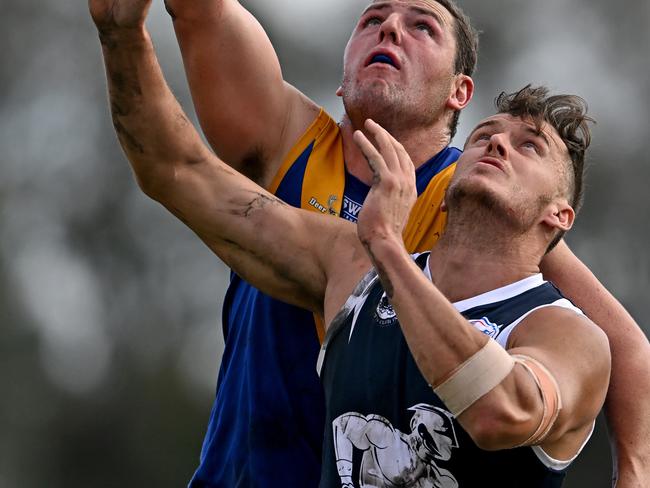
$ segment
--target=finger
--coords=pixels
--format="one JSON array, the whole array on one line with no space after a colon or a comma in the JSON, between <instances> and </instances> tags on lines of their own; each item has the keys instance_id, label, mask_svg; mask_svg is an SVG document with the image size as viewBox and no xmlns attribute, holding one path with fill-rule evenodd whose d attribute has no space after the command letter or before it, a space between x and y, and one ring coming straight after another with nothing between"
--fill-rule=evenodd
<instances>
[{"instance_id":1,"label":"finger","mask_svg":"<svg viewBox=\"0 0 650 488\"><path fill-rule=\"evenodd\" d=\"M391 134L378 124L370 119L366 120L366 127L371 136L375 138L375 145L379 147L381 154L386 162L387 169L396 176L399 174L403 175L410 184L415 192L416 182L415 167L410 157L401 143L398 142Z\"/></svg>"},{"instance_id":2,"label":"finger","mask_svg":"<svg viewBox=\"0 0 650 488\"><path fill-rule=\"evenodd\" d=\"M369 134L374 138L376 147L383 157L389 170L394 171L398 170L400 166L399 159L394 145L399 143L382 127L371 119L366 119L365 127Z\"/></svg>"},{"instance_id":3,"label":"finger","mask_svg":"<svg viewBox=\"0 0 650 488\"><path fill-rule=\"evenodd\" d=\"M413 175L415 178L415 166L410 156L402 145L396 141L396 145L395 147L401 170L407 174Z\"/></svg>"},{"instance_id":4,"label":"finger","mask_svg":"<svg viewBox=\"0 0 650 488\"><path fill-rule=\"evenodd\" d=\"M368 162L376 181L381 180L381 175L388 170L383 157L375 147L369 140L364 133L358 130L353 133L353 139L355 143L359 148Z\"/></svg>"}]
</instances>

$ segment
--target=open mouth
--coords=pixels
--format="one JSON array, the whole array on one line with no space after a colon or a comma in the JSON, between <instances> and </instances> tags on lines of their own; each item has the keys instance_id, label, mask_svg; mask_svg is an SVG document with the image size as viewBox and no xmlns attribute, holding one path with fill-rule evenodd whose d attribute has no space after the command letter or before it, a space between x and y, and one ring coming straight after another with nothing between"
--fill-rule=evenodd
<instances>
[{"instance_id":1,"label":"open mouth","mask_svg":"<svg viewBox=\"0 0 650 488\"><path fill-rule=\"evenodd\" d=\"M398 63L392 57L387 54L381 53L372 56L369 61L367 65L368 66L375 64L386 64L391 66L394 68L399 69Z\"/></svg>"}]
</instances>

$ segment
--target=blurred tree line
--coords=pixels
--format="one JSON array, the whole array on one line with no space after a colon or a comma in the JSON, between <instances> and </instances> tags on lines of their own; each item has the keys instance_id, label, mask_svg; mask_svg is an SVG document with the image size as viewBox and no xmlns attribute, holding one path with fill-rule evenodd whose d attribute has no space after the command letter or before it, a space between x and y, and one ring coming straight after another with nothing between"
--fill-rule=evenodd
<instances>
[{"instance_id":1,"label":"blurred tree line","mask_svg":"<svg viewBox=\"0 0 650 488\"><path fill-rule=\"evenodd\" d=\"M139 192L113 133L108 110L100 47L84 2L38 2L34 0L5 0L0 23L4 48L0 51L0 173L0 456L0 488L185 486L196 465L213 395L222 343L220 313L229 271L188 230ZM649 197L650 162L645 148L649 135L650 75L648 64L650 5L646 0L629 0L623 8L605 0L531 2L504 0L497 5L477 0L460 1L482 33L476 100L462 117L457 146L476 120L492 110L491 100L499 91L516 89L529 82L547 84L554 90L581 94L589 101L597 121L585 207L568 242L644 327L649 308L650 263L646 242L650 236ZM342 112L334 93L340 79L342 52L363 0L244 2L267 28L282 61L286 78L337 116ZM167 79L188 113L194 116L172 27L159 0L155 0L149 23ZM609 453L603 424L573 470L566 488L609 486Z\"/></svg>"}]
</instances>

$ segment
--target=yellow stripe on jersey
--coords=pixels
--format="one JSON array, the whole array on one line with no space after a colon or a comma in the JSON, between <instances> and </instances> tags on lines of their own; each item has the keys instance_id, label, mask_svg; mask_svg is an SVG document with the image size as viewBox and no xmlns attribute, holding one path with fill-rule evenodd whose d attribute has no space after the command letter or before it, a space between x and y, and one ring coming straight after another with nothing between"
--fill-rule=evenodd
<instances>
[{"instance_id":1,"label":"yellow stripe on jersey","mask_svg":"<svg viewBox=\"0 0 650 488\"><path fill-rule=\"evenodd\" d=\"M438 240L446 225L447 214L441 210L443 199L451 177L457 164L453 163L432 178L424 192L418 198L412 210L406 227L403 234L406 249L410 253L428 252Z\"/></svg>"}]
</instances>

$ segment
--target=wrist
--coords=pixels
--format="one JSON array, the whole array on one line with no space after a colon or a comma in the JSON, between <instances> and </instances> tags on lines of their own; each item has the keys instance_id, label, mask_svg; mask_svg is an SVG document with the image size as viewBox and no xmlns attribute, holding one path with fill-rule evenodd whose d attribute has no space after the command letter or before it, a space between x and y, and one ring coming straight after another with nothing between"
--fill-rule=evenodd
<instances>
[{"instance_id":1,"label":"wrist","mask_svg":"<svg viewBox=\"0 0 650 488\"><path fill-rule=\"evenodd\" d=\"M373 261L378 260L385 260L406 253L406 251L402 236L393 233L379 234L375 233L362 241L362 242L368 251Z\"/></svg>"},{"instance_id":2,"label":"wrist","mask_svg":"<svg viewBox=\"0 0 650 488\"><path fill-rule=\"evenodd\" d=\"M110 25L112 26L97 26L98 33L102 46L107 48L126 47L132 47L143 46L150 43L150 37L144 25L132 26L127 27Z\"/></svg>"}]
</instances>

